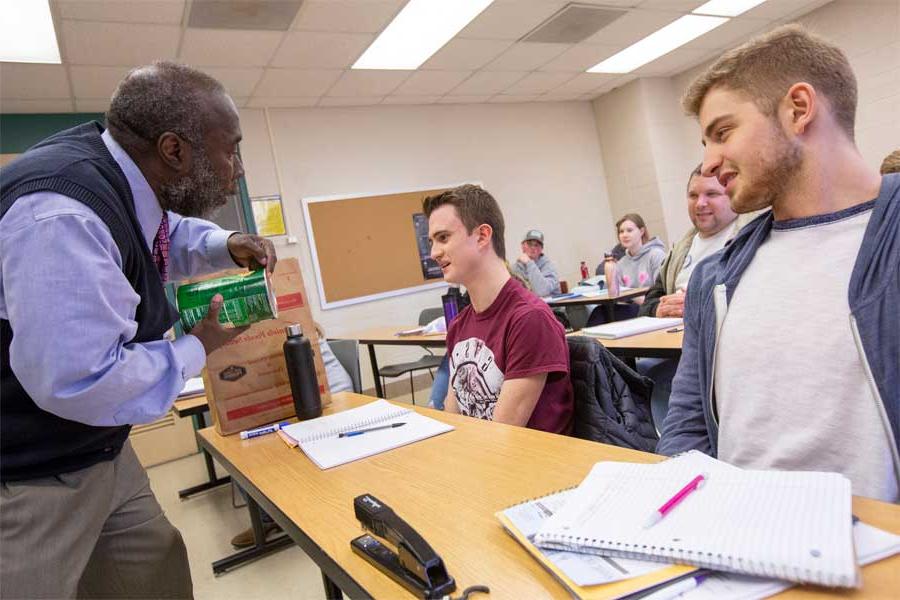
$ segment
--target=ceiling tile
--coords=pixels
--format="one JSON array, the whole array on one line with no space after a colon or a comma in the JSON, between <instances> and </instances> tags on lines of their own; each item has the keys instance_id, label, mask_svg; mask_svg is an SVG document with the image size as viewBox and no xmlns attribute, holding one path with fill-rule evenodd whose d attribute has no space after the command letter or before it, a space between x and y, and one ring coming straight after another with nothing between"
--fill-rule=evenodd
<instances>
[{"instance_id":1,"label":"ceiling tile","mask_svg":"<svg viewBox=\"0 0 900 600\"><path fill-rule=\"evenodd\" d=\"M357 96L353 97L322 97L317 106L357 106L376 105L382 103L383 97L381 96Z\"/></svg>"},{"instance_id":2,"label":"ceiling tile","mask_svg":"<svg viewBox=\"0 0 900 600\"><path fill-rule=\"evenodd\" d=\"M663 10L670 11L689 12L700 6L706 2L706 0L644 0L638 4L638 8L650 10Z\"/></svg>"},{"instance_id":3,"label":"ceiling tile","mask_svg":"<svg viewBox=\"0 0 900 600\"><path fill-rule=\"evenodd\" d=\"M228 93L233 97L248 97L252 94L255 87L263 75L264 69L260 67L256 68L228 68L206 67L202 70L222 83L225 87Z\"/></svg>"},{"instance_id":4,"label":"ceiling tile","mask_svg":"<svg viewBox=\"0 0 900 600\"><path fill-rule=\"evenodd\" d=\"M548 92L556 88L577 75L570 73L548 72L536 72L528 75L504 91L503 95L536 95Z\"/></svg>"},{"instance_id":5,"label":"ceiling tile","mask_svg":"<svg viewBox=\"0 0 900 600\"><path fill-rule=\"evenodd\" d=\"M489 6L456 36L460 38L475 39L516 40L520 39L566 4L566 2L551 0L531 0L518 2L496 2Z\"/></svg>"},{"instance_id":6,"label":"ceiling tile","mask_svg":"<svg viewBox=\"0 0 900 600\"><path fill-rule=\"evenodd\" d=\"M254 96L248 100L246 106L249 108L291 108L310 107L315 106L318 102L320 97L258 97Z\"/></svg>"},{"instance_id":7,"label":"ceiling tile","mask_svg":"<svg viewBox=\"0 0 900 600\"><path fill-rule=\"evenodd\" d=\"M622 47L614 46L606 46L579 44L572 47L541 67L539 71L566 72L583 72L619 51Z\"/></svg>"},{"instance_id":8,"label":"ceiling tile","mask_svg":"<svg viewBox=\"0 0 900 600\"><path fill-rule=\"evenodd\" d=\"M254 93L254 97L277 97L281 96L298 97L317 97L324 94L343 73L339 70L307 70L285 69L266 69L266 70Z\"/></svg>"},{"instance_id":9,"label":"ceiling tile","mask_svg":"<svg viewBox=\"0 0 900 600\"><path fill-rule=\"evenodd\" d=\"M697 49L678 48L654 61L632 72L639 77L654 77L674 75L692 67L701 62L710 55L711 50Z\"/></svg>"},{"instance_id":10,"label":"ceiling tile","mask_svg":"<svg viewBox=\"0 0 900 600\"><path fill-rule=\"evenodd\" d=\"M474 96L493 95L501 92L515 83L528 74L525 72L505 72L501 71L491 72L482 71L475 74L456 88L451 91L452 95L465 95Z\"/></svg>"},{"instance_id":11,"label":"ceiling tile","mask_svg":"<svg viewBox=\"0 0 900 600\"><path fill-rule=\"evenodd\" d=\"M301 7L299 14L292 29L304 31L378 33L394 18L404 4L403 0L380 0L362 2L349 0L331 0L327 1L307 0Z\"/></svg>"},{"instance_id":12,"label":"ceiling tile","mask_svg":"<svg viewBox=\"0 0 900 600\"><path fill-rule=\"evenodd\" d=\"M54 3L58 7L60 18L90 21L136 23L172 24L177 25L181 24L184 12L185 0L61 0Z\"/></svg>"},{"instance_id":13,"label":"ceiling tile","mask_svg":"<svg viewBox=\"0 0 900 600\"><path fill-rule=\"evenodd\" d=\"M416 105L435 104L440 98L440 96L389 96L383 99L382 104L399 105Z\"/></svg>"},{"instance_id":14,"label":"ceiling tile","mask_svg":"<svg viewBox=\"0 0 900 600\"><path fill-rule=\"evenodd\" d=\"M805 14L820 6L826 4L831 0L780 0L777 2L764 2L739 16L742 18L757 18L771 21ZM887 2L895 2L895 0L887 0ZM851 10L859 10L858 6Z\"/></svg>"},{"instance_id":15,"label":"ceiling tile","mask_svg":"<svg viewBox=\"0 0 900 600\"><path fill-rule=\"evenodd\" d=\"M189 64L197 66L217 66L234 67L267 66L285 34L277 31L256 31L197 29L187 28L185 32L180 54L180 59Z\"/></svg>"},{"instance_id":16,"label":"ceiling tile","mask_svg":"<svg viewBox=\"0 0 900 600\"><path fill-rule=\"evenodd\" d=\"M426 70L432 69L443 70L477 70L495 58L512 45L512 41L484 40L472 40L455 38L450 41L419 68Z\"/></svg>"},{"instance_id":17,"label":"ceiling tile","mask_svg":"<svg viewBox=\"0 0 900 600\"><path fill-rule=\"evenodd\" d=\"M410 76L411 71L371 70L359 70L355 71L346 71L334 86L329 90L327 95L336 97L363 96L384 96L391 93Z\"/></svg>"},{"instance_id":18,"label":"ceiling tile","mask_svg":"<svg viewBox=\"0 0 900 600\"><path fill-rule=\"evenodd\" d=\"M438 102L440 104L472 104L487 103L492 96L490 95L469 95L449 96L449 95L441 98Z\"/></svg>"},{"instance_id":19,"label":"ceiling tile","mask_svg":"<svg viewBox=\"0 0 900 600\"><path fill-rule=\"evenodd\" d=\"M616 46L623 49L679 18L682 14L675 12L664 12L640 10L632 10L584 41L587 44Z\"/></svg>"},{"instance_id":20,"label":"ceiling tile","mask_svg":"<svg viewBox=\"0 0 900 600\"><path fill-rule=\"evenodd\" d=\"M4 99L0 100L0 113L69 113L74 112L71 100L55 99Z\"/></svg>"},{"instance_id":21,"label":"ceiling tile","mask_svg":"<svg viewBox=\"0 0 900 600\"><path fill-rule=\"evenodd\" d=\"M485 67L486 70L505 71L529 71L537 69L559 55L570 47L571 45L521 42L514 45Z\"/></svg>"},{"instance_id":22,"label":"ceiling tile","mask_svg":"<svg viewBox=\"0 0 900 600\"><path fill-rule=\"evenodd\" d=\"M79 98L98 98L111 97L118 84L131 69L127 67L81 66L71 66L70 73L75 96Z\"/></svg>"},{"instance_id":23,"label":"ceiling tile","mask_svg":"<svg viewBox=\"0 0 900 600\"><path fill-rule=\"evenodd\" d=\"M512 96L499 94L492 97L489 101L489 103L515 103L534 102L539 97L538 95L518 96Z\"/></svg>"},{"instance_id":24,"label":"ceiling tile","mask_svg":"<svg viewBox=\"0 0 900 600\"><path fill-rule=\"evenodd\" d=\"M110 104L110 98L76 98L75 102L76 112L106 112Z\"/></svg>"},{"instance_id":25,"label":"ceiling tile","mask_svg":"<svg viewBox=\"0 0 900 600\"><path fill-rule=\"evenodd\" d=\"M147 64L159 59L173 59L181 34L181 28L176 26L90 22L82 21L62 21L62 47L65 63L70 64L119 66L124 65L137 66Z\"/></svg>"},{"instance_id":26,"label":"ceiling tile","mask_svg":"<svg viewBox=\"0 0 900 600\"><path fill-rule=\"evenodd\" d=\"M716 28L683 46L681 48L698 49L716 49L723 50L737 45L747 40L756 33L770 27L769 22L764 20L743 18L732 19Z\"/></svg>"},{"instance_id":27,"label":"ceiling tile","mask_svg":"<svg viewBox=\"0 0 900 600\"><path fill-rule=\"evenodd\" d=\"M458 85L473 73L469 71L416 71L398 88L393 93L397 95L443 95Z\"/></svg>"},{"instance_id":28,"label":"ceiling tile","mask_svg":"<svg viewBox=\"0 0 900 600\"><path fill-rule=\"evenodd\" d=\"M278 67L313 68L333 68L342 69L349 68L371 43L374 39L374 34L350 33L290 32L286 37L271 62L271 66Z\"/></svg>"},{"instance_id":29,"label":"ceiling tile","mask_svg":"<svg viewBox=\"0 0 900 600\"><path fill-rule=\"evenodd\" d=\"M616 74L583 73L576 76L572 79L557 87L553 92L556 94L581 94L593 91L621 77Z\"/></svg>"},{"instance_id":30,"label":"ceiling tile","mask_svg":"<svg viewBox=\"0 0 900 600\"><path fill-rule=\"evenodd\" d=\"M20 63L0 63L0 96L4 99L62 99L69 98L71 94L65 68L61 65L30 64Z\"/></svg>"},{"instance_id":31,"label":"ceiling tile","mask_svg":"<svg viewBox=\"0 0 900 600\"><path fill-rule=\"evenodd\" d=\"M570 95L572 94L564 95L550 94L546 94L539 97L534 101L539 102L564 102L583 101L582 95Z\"/></svg>"}]
</instances>

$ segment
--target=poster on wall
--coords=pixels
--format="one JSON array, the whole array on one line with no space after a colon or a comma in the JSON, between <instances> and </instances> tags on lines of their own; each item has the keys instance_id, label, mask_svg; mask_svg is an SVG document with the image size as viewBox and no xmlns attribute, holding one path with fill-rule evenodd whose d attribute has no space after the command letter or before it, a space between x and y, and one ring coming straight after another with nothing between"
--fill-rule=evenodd
<instances>
[{"instance_id":1,"label":"poster on wall","mask_svg":"<svg viewBox=\"0 0 900 600\"><path fill-rule=\"evenodd\" d=\"M424 279L442 279L443 275L440 267L437 262L430 257L430 247L428 233L428 220L424 213L416 213L412 215L419 256L419 260L421 267Z\"/></svg>"},{"instance_id":2,"label":"poster on wall","mask_svg":"<svg viewBox=\"0 0 900 600\"><path fill-rule=\"evenodd\" d=\"M286 235L286 230L283 216L281 196L279 195L269 196L251 197L251 205L258 234L265 237L273 236Z\"/></svg>"}]
</instances>

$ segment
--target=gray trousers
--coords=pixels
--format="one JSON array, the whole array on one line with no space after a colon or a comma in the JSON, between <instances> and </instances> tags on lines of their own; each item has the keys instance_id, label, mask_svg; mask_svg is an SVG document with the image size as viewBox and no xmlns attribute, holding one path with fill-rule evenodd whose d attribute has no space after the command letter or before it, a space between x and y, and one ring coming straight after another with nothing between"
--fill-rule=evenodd
<instances>
[{"instance_id":1,"label":"gray trousers","mask_svg":"<svg viewBox=\"0 0 900 600\"><path fill-rule=\"evenodd\" d=\"M192 585L186 549L180 533L165 517L150 488L149 481L130 444L126 443L118 457L72 473L20 482L3 483L0 492L0 593L2 599L27 598L192 598Z\"/></svg>"}]
</instances>

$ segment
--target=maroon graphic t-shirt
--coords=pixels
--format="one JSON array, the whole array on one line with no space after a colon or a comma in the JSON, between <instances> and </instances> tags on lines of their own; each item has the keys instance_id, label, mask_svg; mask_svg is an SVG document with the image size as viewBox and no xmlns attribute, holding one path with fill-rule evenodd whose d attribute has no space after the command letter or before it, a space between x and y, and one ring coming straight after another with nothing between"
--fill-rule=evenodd
<instances>
[{"instance_id":1,"label":"maroon graphic t-shirt","mask_svg":"<svg viewBox=\"0 0 900 600\"><path fill-rule=\"evenodd\" d=\"M542 373L548 373L545 385L526 427L562 434L570 434L574 407L572 389L569 377L569 356L564 329L545 303L511 277L488 309L477 314L471 306L466 307L451 323L447 336L450 371L450 384L455 393L460 414L491 420L504 381Z\"/></svg>"}]
</instances>

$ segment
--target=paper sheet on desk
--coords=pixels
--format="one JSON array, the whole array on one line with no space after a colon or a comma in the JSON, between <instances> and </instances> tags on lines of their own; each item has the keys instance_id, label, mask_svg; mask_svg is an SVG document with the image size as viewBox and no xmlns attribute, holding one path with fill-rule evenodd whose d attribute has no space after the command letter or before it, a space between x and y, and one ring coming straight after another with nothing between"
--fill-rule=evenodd
<instances>
[{"instance_id":1,"label":"paper sheet on desk","mask_svg":"<svg viewBox=\"0 0 900 600\"><path fill-rule=\"evenodd\" d=\"M650 572L667 568L667 565L654 562L604 557L588 554L562 551L542 550L541 552L562 572L580 586L590 586L632 578ZM572 491L564 491L538 500L514 506L504 511L508 519L531 541L543 521L549 517L564 504L566 497Z\"/></svg>"},{"instance_id":2,"label":"paper sheet on desk","mask_svg":"<svg viewBox=\"0 0 900 600\"><path fill-rule=\"evenodd\" d=\"M769 597L790 588L793 584L782 581L720 573L708 578L698 587L677 597L681 600L720 600L725 597L731 600L754 600ZM853 528L853 534L859 565L867 565L900 552L900 536L882 530L858 521Z\"/></svg>"}]
</instances>

